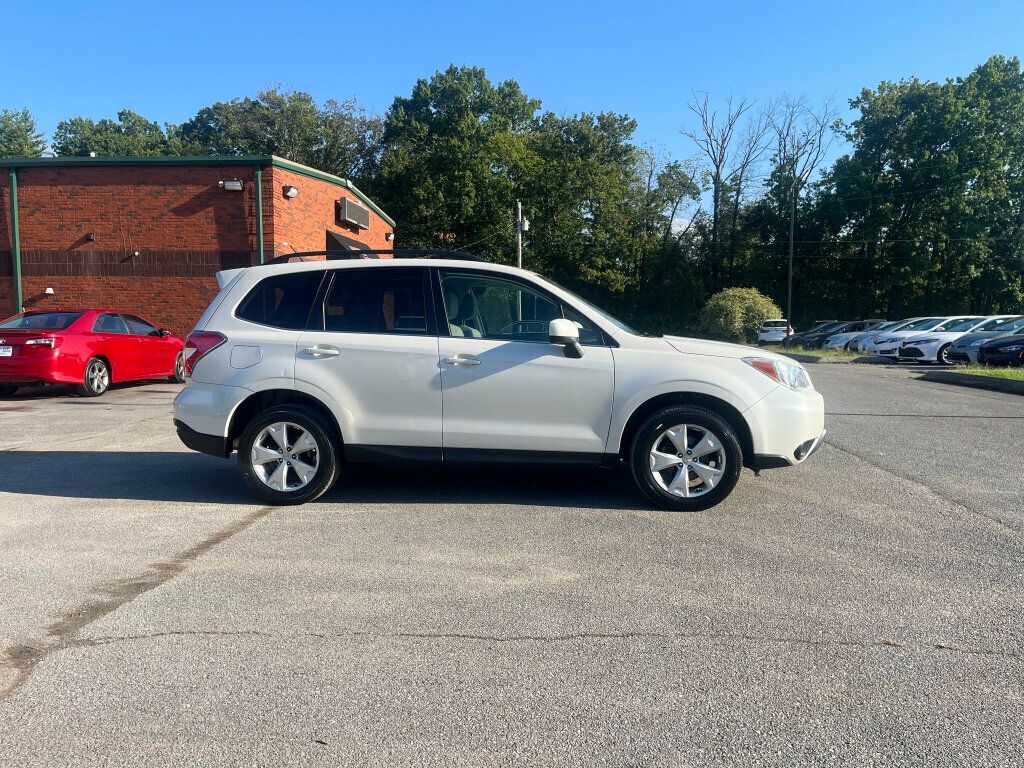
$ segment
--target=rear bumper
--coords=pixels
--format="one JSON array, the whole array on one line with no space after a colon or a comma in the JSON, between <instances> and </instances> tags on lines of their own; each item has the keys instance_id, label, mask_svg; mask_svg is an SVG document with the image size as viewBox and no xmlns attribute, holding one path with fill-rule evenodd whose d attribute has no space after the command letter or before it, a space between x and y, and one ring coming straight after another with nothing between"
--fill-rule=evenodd
<instances>
[{"instance_id":1,"label":"rear bumper","mask_svg":"<svg viewBox=\"0 0 1024 768\"><path fill-rule=\"evenodd\" d=\"M8 357L0 358L0 383L5 384L58 383L80 382L81 377L69 377L67 372L61 370L56 352L47 351L24 356Z\"/></svg>"},{"instance_id":2,"label":"rear bumper","mask_svg":"<svg viewBox=\"0 0 1024 768\"><path fill-rule=\"evenodd\" d=\"M231 456L226 437L201 433L194 430L185 423L175 419L174 422L179 438L185 446L192 450L223 458Z\"/></svg>"}]
</instances>

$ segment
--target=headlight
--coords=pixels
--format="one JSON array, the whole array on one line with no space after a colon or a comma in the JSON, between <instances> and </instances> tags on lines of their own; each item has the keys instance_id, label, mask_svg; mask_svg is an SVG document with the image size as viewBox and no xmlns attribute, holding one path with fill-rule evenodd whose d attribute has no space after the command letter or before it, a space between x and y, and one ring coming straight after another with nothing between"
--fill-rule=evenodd
<instances>
[{"instance_id":1,"label":"headlight","mask_svg":"<svg viewBox=\"0 0 1024 768\"><path fill-rule=\"evenodd\" d=\"M878 343L883 343L885 344L890 343L894 343L900 341L900 337L890 337L888 338L883 339Z\"/></svg>"},{"instance_id":2,"label":"headlight","mask_svg":"<svg viewBox=\"0 0 1024 768\"><path fill-rule=\"evenodd\" d=\"M940 340L936 338L927 338L907 342L913 345L921 345L934 343Z\"/></svg>"},{"instance_id":3,"label":"headlight","mask_svg":"<svg viewBox=\"0 0 1024 768\"><path fill-rule=\"evenodd\" d=\"M812 383L806 370L798 364L764 358L743 357L744 362L775 381L794 390L814 389Z\"/></svg>"},{"instance_id":4,"label":"headlight","mask_svg":"<svg viewBox=\"0 0 1024 768\"><path fill-rule=\"evenodd\" d=\"M1020 344L1016 344L1018 345L1014 345L1006 347L1002 347L1001 350L1004 352L1016 352L1024 350L1024 345Z\"/></svg>"}]
</instances>

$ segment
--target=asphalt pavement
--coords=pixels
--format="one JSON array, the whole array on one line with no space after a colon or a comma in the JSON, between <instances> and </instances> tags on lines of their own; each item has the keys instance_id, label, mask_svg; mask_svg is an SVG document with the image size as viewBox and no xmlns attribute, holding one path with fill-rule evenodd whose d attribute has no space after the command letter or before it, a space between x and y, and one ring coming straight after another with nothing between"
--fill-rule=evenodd
<instances>
[{"instance_id":1,"label":"asphalt pavement","mask_svg":"<svg viewBox=\"0 0 1024 768\"><path fill-rule=\"evenodd\" d=\"M119 387L97 400L44 391L0 399L0 766L672 765L1020 765L1024 716L1024 398L917 381L904 371L860 365L808 365L826 400L827 443L801 468L743 474L734 495L717 508L685 516L648 508L621 471L571 468L355 468L320 503L275 509L252 502L232 462L191 453L178 443L170 423L171 384Z\"/></svg>"}]
</instances>

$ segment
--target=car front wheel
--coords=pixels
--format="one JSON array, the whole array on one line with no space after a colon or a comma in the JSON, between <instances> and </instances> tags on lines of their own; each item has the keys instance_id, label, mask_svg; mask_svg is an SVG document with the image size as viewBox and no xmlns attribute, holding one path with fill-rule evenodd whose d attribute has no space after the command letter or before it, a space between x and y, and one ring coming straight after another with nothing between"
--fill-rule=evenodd
<instances>
[{"instance_id":1,"label":"car front wheel","mask_svg":"<svg viewBox=\"0 0 1024 768\"><path fill-rule=\"evenodd\" d=\"M699 511L718 504L729 495L739 478L743 461L741 446L731 426L717 412L698 406L680 405L663 408L645 420L636 433L631 450L631 466L634 479L641 492L651 501L662 508L679 511Z\"/></svg>"},{"instance_id":2,"label":"car front wheel","mask_svg":"<svg viewBox=\"0 0 1024 768\"><path fill-rule=\"evenodd\" d=\"M238 461L246 484L262 500L275 505L299 504L317 499L333 485L338 471L338 452L329 430L319 413L299 407L284 405L271 408L258 415L248 426L240 438L238 449Z\"/></svg>"},{"instance_id":3,"label":"car front wheel","mask_svg":"<svg viewBox=\"0 0 1024 768\"><path fill-rule=\"evenodd\" d=\"M952 365L953 361L949 357L949 353L951 348L951 344L947 344L941 347L937 355L937 362L947 365Z\"/></svg>"}]
</instances>

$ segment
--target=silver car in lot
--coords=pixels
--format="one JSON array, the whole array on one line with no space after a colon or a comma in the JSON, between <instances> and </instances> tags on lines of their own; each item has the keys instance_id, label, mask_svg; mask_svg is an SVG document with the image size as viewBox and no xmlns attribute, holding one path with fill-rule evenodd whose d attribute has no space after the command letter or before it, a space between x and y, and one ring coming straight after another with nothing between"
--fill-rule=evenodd
<instances>
[{"instance_id":1,"label":"silver car in lot","mask_svg":"<svg viewBox=\"0 0 1024 768\"><path fill-rule=\"evenodd\" d=\"M997 317L983 325L973 332L965 335L954 341L947 355L951 362L957 363L978 364L978 352L982 344L1001 336L1011 334L1024 328L1024 316Z\"/></svg>"},{"instance_id":2,"label":"silver car in lot","mask_svg":"<svg viewBox=\"0 0 1024 768\"><path fill-rule=\"evenodd\" d=\"M853 351L858 349L857 342L861 339L873 335L876 331L891 330L905 321L879 321L873 323L861 331L839 333L828 337L823 345L823 349L845 349Z\"/></svg>"}]
</instances>

